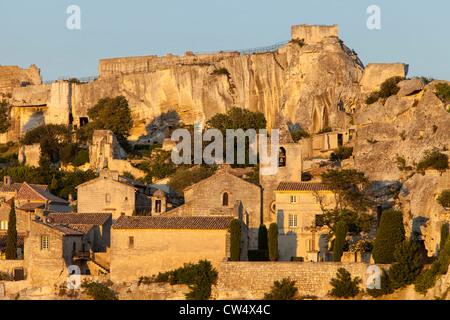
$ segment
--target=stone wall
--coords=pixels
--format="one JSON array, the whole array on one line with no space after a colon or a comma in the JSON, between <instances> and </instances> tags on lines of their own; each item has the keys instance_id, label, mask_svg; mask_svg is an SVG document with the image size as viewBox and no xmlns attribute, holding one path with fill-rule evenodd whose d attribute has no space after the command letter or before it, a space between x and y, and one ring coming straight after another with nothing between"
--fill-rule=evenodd
<instances>
[{"instance_id":1,"label":"stone wall","mask_svg":"<svg viewBox=\"0 0 450 320\"><path fill-rule=\"evenodd\" d=\"M42 78L40 75L40 71L35 65L31 65L29 69L24 69L17 66L0 66L0 94L6 95L11 92L13 88L23 86L29 84L42 84Z\"/></svg>"},{"instance_id":2,"label":"stone wall","mask_svg":"<svg viewBox=\"0 0 450 320\"><path fill-rule=\"evenodd\" d=\"M34 143L36 144L28 145L24 145L20 147L18 156L18 160L21 165L33 166L38 167L41 153L41 150L40 143Z\"/></svg>"},{"instance_id":3,"label":"stone wall","mask_svg":"<svg viewBox=\"0 0 450 320\"><path fill-rule=\"evenodd\" d=\"M319 297L325 296L332 288L330 284L331 279L336 277L337 268L344 268L350 272L353 278L357 276L361 278L362 282L359 288L366 288L368 277L374 273L367 270L370 264L358 262L339 262L341 263L327 262L318 263L310 262L222 262L220 265L218 283L213 292L216 299L263 299L264 293L269 292L275 281L279 281L286 277L296 281L296 286L300 295L313 295ZM379 265L380 267L385 268L390 265Z\"/></svg>"},{"instance_id":4,"label":"stone wall","mask_svg":"<svg viewBox=\"0 0 450 320\"><path fill-rule=\"evenodd\" d=\"M401 63L370 63L365 66L362 78L360 84L362 93L368 93L379 90L381 84L387 79L395 76L406 77L409 68L407 64Z\"/></svg>"},{"instance_id":5,"label":"stone wall","mask_svg":"<svg viewBox=\"0 0 450 320\"><path fill-rule=\"evenodd\" d=\"M111 279L113 282L130 281L136 281L142 276L149 276L156 275L160 272L172 270L183 266L183 264L191 262L196 263L202 259L206 259L210 261L214 267L218 268L220 263L226 255L226 238L227 230L198 230L176 229L113 229L111 233ZM134 242L133 246L129 247L129 237L134 236Z\"/></svg>"},{"instance_id":6,"label":"stone wall","mask_svg":"<svg viewBox=\"0 0 450 320\"><path fill-rule=\"evenodd\" d=\"M324 41L323 40L328 37L338 37L338 25L327 26L323 25L308 25L304 24L300 25L291 26L291 39L304 39L306 44Z\"/></svg>"}]
</instances>

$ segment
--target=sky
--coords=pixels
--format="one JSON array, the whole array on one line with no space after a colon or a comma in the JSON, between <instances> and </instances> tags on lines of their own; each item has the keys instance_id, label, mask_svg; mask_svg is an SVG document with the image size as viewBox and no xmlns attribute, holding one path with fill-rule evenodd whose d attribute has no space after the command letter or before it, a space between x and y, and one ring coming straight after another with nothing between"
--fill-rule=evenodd
<instances>
[{"instance_id":1,"label":"sky","mask_svg":"<svg viewBox=\"0 0 450 320\"><path fill-rule=\"evenodd\" d=\"M266 46L290 39L290 26L301 24L339 25L339 37L349 47L355 50L363 63L392 63L401 62L409 64L409 77L424 76L450 81L450 41L448 37L448 13L450 9L450 0L409 1L401 0L338 0L305 1L301 0L229 0L225 1L207 0L170 0L166 1L140 0L117 1L113 0L0 0L0 65L16 65L26 69L33 63L40 69L44 82L64 77L88 77L98 75L98 63L100 59L119 57L153 55L163 56L168 53L182 55L187 51L215 51L241 49ZM369 29L366 22L374 13L367 13L367 7L377 5L380 9L380 29ZM67 28L67 21L73 22L73 11L66 11L71 4L80 8L79 30Z\"/></svg>"}]
</instances>

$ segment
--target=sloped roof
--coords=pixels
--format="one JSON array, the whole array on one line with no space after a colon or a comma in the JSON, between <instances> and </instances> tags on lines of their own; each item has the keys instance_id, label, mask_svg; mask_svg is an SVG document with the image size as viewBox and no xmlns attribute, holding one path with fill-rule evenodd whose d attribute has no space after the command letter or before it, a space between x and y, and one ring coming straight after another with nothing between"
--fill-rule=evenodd
<instances>
[{"instance_id":1,"label":"sloped roof","mask_svg":"<svg viewBox=\"0 0 450 320\"><path fill-rule=\"evenodd\" d=\"M280 182L280 183L275 191L313 191L311 192L318 191L331 191L331 189L326 185L321 183L311 182Z\"/></svg>"},{"instance_id":2,"label":"sloped roof","mask_svg":"<svg viewBox=\"0 0 450 320\"><path fill-rule=\"evenodd\" d=\"M22 183L14 183L10 184L0 183L0 192L18 192L22 186L24 184ZM29 184L33 187L43 191L48 191L48 187L47 185L33 184Z\"/></svg>"},{"instance_id":3,"label":"sloped roof","mask_svg":"<svg viewBox=\"0 0 450 320\"><path fill-rule=\"evenodd\" d=\"M51 203L69 204L69 202L56 196L52 194L46 190L42 190L42 188L31 185L26 182L24 182L21 187L15 198L18 200L41 201L46 202L44 201L48 201Z\"/></svg>"},{"instance_id":4,"label":"sloped roof","mask_svg":"<svg viewBox=\"0 0 450 320\"><path fill-rule=\"evenodd\" d=\"M68 235L83 236L85 233L74 229L67 226L52 224L46 223L42 221L34 220L31 222L38 223L41 225L50 229L52 229L64 235Z\"/></svg>"},{"instance_id":5,"label":"sloped roof","mask_svg":"<svg viewBox=\"0 0 450 320\"><path fill-rule=\"evenodd\" d=\"M6 247L7 241L7 235L6 233L4 234L0 234L0 247L2 248ZM17 234L17 247L19 247L24 244L25 238L25 234Z\"/></svg>"},{"instance_id":6,"label":"sloped roof","mask_svg":"<svg viewBox=\"0 0 450 320\"><path fill-rule=\"evenodd\" d=\"M69 224L68 227L84 233L86 234L96 225L90 224Z\"/></svg>"},{"instance_id":7,"label":"sloped roof","mask_svg":"<svg viewBox=\"0 0 450 320\"><path fill-rule=\"evenodd\" d=\"M74 224L79 225L77 224L98 225L102 225L113 215L110 213L101 212L97 213L50 213L47 217L52 223L57 224Z\"/></svg>"},{"instance_id":8,"label":"sloped roof","mask_svg":"<svg viewBox=\"0 0 450 320\"><path fill-rule=\"evenodd\" d=\"M112 227L114 229L204 229L213 230L228 229L231 221L234 217L230 216L213 217L203 216L193 216L185 217L163 216L120 216L115 222Z\"/></svg>"}]
</instances>

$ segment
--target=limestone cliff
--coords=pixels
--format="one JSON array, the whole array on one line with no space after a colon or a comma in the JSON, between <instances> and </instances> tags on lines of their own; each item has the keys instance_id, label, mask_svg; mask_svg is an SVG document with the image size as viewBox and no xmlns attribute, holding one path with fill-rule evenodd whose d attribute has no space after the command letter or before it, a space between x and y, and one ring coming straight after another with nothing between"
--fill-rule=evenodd
<instances>
[{"instance_id":1,"label":"limestone cliff","mask_svg":"<svg viewBox=\"0 0 450 320\"><path fill-rule=\"evenodd\" d=\"M434 81L425 86L419 80L406 80L398 84L403 88L399 93L388 98L385 102L381 100L371 105L362 104L360 109L355 112L354 119L357 130L357 137L354 148L354 164L357 169L364 172L379 189L390 190L394 196L398 191L398 199L393 203L405 213L404 219L408 235L417 236L424 241L429 254L435 254L440 238L439 234L441 223L449 220L444 213L446 211L436 202L436 197L442 190L450 188L450 172L440 173L435 170L427 170L425 174L415 173L414 164L420 162L426 150L437 147L445 154L450 155L450 151L445 151L450 145L450 113L445 110L449 107L434 94L435 84L444 81ZM403 170L399 170L399 158L404 158ZM386 201L379 204L386 206Z\"/></svg>"}]
</instances>

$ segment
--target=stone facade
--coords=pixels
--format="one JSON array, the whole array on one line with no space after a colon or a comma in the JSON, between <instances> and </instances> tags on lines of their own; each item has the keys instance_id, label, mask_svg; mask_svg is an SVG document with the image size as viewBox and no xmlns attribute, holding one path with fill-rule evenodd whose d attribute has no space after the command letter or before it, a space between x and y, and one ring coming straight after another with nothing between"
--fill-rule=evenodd
<instances>
[{"instance_id":1,"label":"stone facade","mask_svg":"<svg viewBox=\"0 0 450 320\"><path fill-rule=\"evenodd\" d=\"M312 43L324 41L323 40L328 37L338 37L338 25L327 26L323 25L308 25L305 24L301 25L296 25L291 27L291 39L295 40L299 40L304 39L305 43L309 44Z\"/></svg>"},{"instance_id":2,"label":"stone facade","mask_svg":"<svg viewBox=\"0 0 450 320\"><path fill-rule=\"evenodd\" d=\"M160 272L172 270L180 267L189 262L196 263L202 259L210 260L214 267L218 268L220 262L229 256L229 250L227 246L227 230L232 217L129 217L123 216L112 225L111 240L111 280L116 281L137 281L139 277L156 275Z\"/></svg>"},{"instance_id":3,"label":"stone facade","mask_svg":"<svg viewBox=\"0 0 450 320\"><path fill-rule=\"evenodd\" d=\"M303 257L305 261L318 261L328 249L328 243L323 237L328 233L328 228L323 226L318 219L323 213L322 208L329 209L334 207L334 194L325 186L320 183L302 182L282 182L275 191L276 195L277 225L278 225L279 240L279 261L290 261L292 257Z\"/></svg>"},{"instance_id":4,"label":"stone facade","mask_svg":"<svg viewBox=\"0 0 450 320\"><path fill-rule=\"evenodd\" d=\"M143 211L147 212L151 212L151 206L150 189L146 186L139 183L123 177L116 171L111 171L107 169L103 169L100 173L99 177L77 186L77 212L111 212L113 221L123 214L131 215L135 212Z\"/></svg>"},{"instance_id":5,"label":"stone facade","mask_svg":"<svg viewBox=\"0 0 450 320\"><path fill-rule=\"evenodd\" d=\"M379 90L382 83L389 78L396 76L405 77L408 73L409 65L402 63L370 63L365 66L363 76L360 83L361 85L361 93L368 93Z\"/></svg>"},{"instance_id":6,"label":"stone facade","mask_svg":"<svg viewBox=\"0 0 450 320\"><path fill-rule=\"evenodd\" d=\"M214 297L219 300L236 299L247 299L258 300L263 298L265 293L269 292L273 285L274 281L281 281L284 277L296 281L296 285L299 295L311 295L319 297L324 297L332 288L330 284L331 279L336 278L337 268L344 268L351 273L352 278L359 277L362 281L360 288L366 288L368 277L374 273L368 271L370 264L349 262L334 263L328 262L324 263L304 262L222 262L220 265L218 282ZM382 268L388 268L390 265L376 265Z\"/></svg>"}]
</instances>

